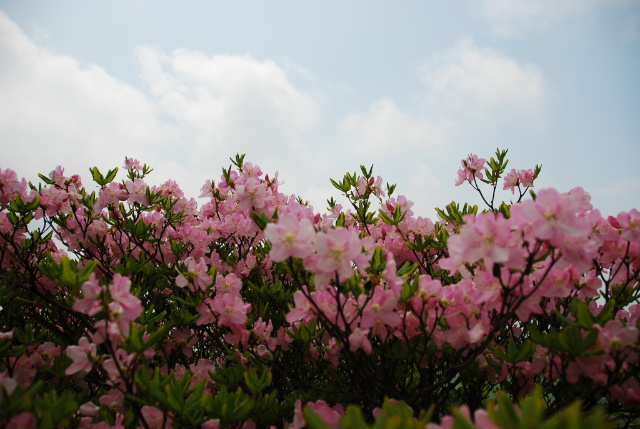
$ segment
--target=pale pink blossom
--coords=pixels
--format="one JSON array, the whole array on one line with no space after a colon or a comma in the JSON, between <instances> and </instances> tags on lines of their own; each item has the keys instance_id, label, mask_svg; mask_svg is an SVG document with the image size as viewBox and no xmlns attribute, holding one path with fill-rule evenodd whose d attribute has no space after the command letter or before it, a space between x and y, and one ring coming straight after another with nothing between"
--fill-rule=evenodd
<instances>
[{"instance_id":1,"label":"pale pink blossom","mask_svg":"<svg viewBox=\"0 0 640 429\"><path fill-rule=\"evenodd\" d=\"M97 349L96 348L96 344L90 343L86 337L81 337L77 346L68 346L66 349L67 356L72 359L73 363L65 370L65 374L70 375L83 371L88 373L93 368L93 364L89 359L89 357L95 357Z\"/></svg>"},{"instance_id":2,"label":"pale pink blossom","mask_svg":"<svg viewBox=\"0 0 640 429\"><path fill-rule=\"evenodd\" d=\"M144 206L148 205L147 191L147 187L144 181L139 178L137 178L132 181L131 180L126 182L125 185L126 188L129 193L128 202L131 204L138 203Z\"/></svg>"},{"instance_id":3,"label":"pale pink blossom","mask_svg":"<svg viewBox=\"0 0 640 429\"><path fill-rule=\"evenodd\" d=\"M216 295L214 298L212 304L212 308L218 315L218 325L221 326L233 327L233 325L240 325L245 323L247 319L247 311L251 308L251 304L243 302L242 298L238 295L227 293L228 294Z\"/></svg>"},{"instance_id":4,"label":"pale pink blossom","mask_svg":"<svg viewBox=\"0 0 640 429\"><path fill-rule=\"evenodd\" d=\"M198 290L204 291L207 285L211 283L211 278L208 274L207 266L204 258L200 257L197 261L195 257L187 257L184 262L184 270L187 272L180 272L176 279L176 285L181 288L187 287L190 291L194 292Z\"/></svg>"},{"instance_id":5,"label":"pale pink blossom","mask_svg":"<svg viewBox=\"0 0 640 429\"><path fill-rule=\"evenodd\" d=\"M458 171L458 177L455 183L456 187L467 181L471 183L473 182L474 178L483 179L484 164L487 162L484 158L480 158L476 155L473 154L461 161L461 167Z\"/></svg>"},{"instance_id":6,"label":"pale pink blossom","mask_svg":"<svg viewBox=\"0 0 640 429\"><path fill-rule=\"evenodd\" d=\"M16 429L34 429L38 427L37 421L33 415L29 412L25 411L12 417L7 424L7 428Z\"/></svg>"},{"instance_id":7,"label":"pale pink blossom","mask_svg":"<svg viewBox=\"0 0 640 429\"><path fill-rule=\"evenodd\" d=\"M351 352L356 352L359 348L363 350L365 354L370 355L372 352L372 346L368 338L369 329L365 329L363 330L358 327L355 327L349 337L349 348Z\"/></svg>"},{"instance_id":8,"label":"pale pink blossom","mask_svg":"<svg viewBox=\"0 0 640 429\"><path fill-rule=\"evenodd\" d=\"M265 238L269 240L272 246L270 253L270 258L276 262L285 260L289 257L304 258L310 255L313 251L313 241L315 237L315 231L310 220L306 218L299 219L296 215L292 214L280 215L277 223L271 223L267 225L264 231Z\"/></svg>"}]
</instances>

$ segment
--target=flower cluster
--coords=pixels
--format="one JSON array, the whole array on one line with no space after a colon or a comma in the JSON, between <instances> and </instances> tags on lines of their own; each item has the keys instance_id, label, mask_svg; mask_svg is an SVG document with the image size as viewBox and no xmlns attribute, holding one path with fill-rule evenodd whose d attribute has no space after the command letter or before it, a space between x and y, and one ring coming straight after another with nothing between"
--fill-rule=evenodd
<instances>
[{"instance_id":1,"label":"flower cluster","mask_svg":"<svg viewBox=\"0 0 640 429\"><path fill-rule=\"evenodd\" d=\"M427 429L459 427L500 428L545 424L549 427L633 427L640 420L640 211L633 209L607 218L591 206L589 193L579 187L565 193L545 188L527 198L541 168L506 171L506 150L487 160L472 154L463 160L456 184L470 183L487 206L481 213L477 206L451 203L434 220L414 215L411 201L366 168L331 182L352 206L345 209L330 199L328 212L318 213L295 197L279 193L277 173L271 178L241 156L232 159L235 168L224 169L219 180L206 182L199 201L187 197L173 180L151 188L144 181L152 169L129 157L125 161L126 178L116 182L118 168L105 173L90 169L97 190L88 190L78 175L66 176L61 166L33 186L10 170L0 170L0 427L56 427L92 429L253 428L401 427ZM495 191L501 185L519 196L515 202L498 202Z\"/></svg>"}]
</instances>

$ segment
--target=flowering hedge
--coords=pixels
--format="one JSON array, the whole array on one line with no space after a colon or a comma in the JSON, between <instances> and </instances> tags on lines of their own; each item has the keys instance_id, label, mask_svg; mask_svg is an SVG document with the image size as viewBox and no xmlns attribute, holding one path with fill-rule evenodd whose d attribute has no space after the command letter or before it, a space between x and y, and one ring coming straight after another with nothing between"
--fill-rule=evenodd
<instances>
[{"instance_id":1,"label":"flowering hedge","mask_svg":"<svg viewBox=\"0 0 640 429\"><path fill-rule=\"evenodd\" d=\"M118 168L105 173L90 169L97 191L86 189L79 175L66 176L60 166L35 185L18 178L13 170L0 170L0 427L21 428L359 428L572 428L632 427L640 421L639 327L640 213L634 209L605 219L590 203L590 196L580 187L564 194L551 189L530 192L541 169L507 171L506 151L499 151L488 161L473 155L462 161L456 184L467 184L476 189L487 208L452 203L440 211L437 222L413 214L411 202L367 168L331 182L351 205L345 209L330 198L327 213L317 213L300 199L279 193L277 174L271 177L238 155L217 183L204 184L200 206L171 180L156 188L144 183L151 169L130 158L125 161L126 178L116 182ZM498 190L513 200L511 204L496 202Z\"/></svg>"}]
</instances>

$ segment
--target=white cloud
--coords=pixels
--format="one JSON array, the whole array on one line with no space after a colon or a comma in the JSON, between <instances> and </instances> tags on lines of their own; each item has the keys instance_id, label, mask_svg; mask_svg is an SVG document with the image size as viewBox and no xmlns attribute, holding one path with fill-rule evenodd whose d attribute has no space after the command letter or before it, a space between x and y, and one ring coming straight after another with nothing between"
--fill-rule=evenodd
<instances>
[{"instance_id":1,"label":"white cloud","mask_svg":"<svg viewBox=\"0 0 640 429\"><path fill-rule=\"evenodd\" d=\"M162 124L158 119L158 110L141 92L113 78L98 66L81 64L70 57L49 52L36 46L4 12L0 11L0 111L0 137L3 143L3 165L33 180L38 172L47 173L58 165L63 165L69 173L79 173L86 177L88 167L96 165L106 168L121 165L125 156L137 156L156 147L160 148L174 138L176 131L173 127Z\"/></svg>"},{"instance_id":2,"label":"white cloud","mask_svg":"<svg viewBox=\"0 0 640 429\"><path fill-rule=\"evenodd\" d=\"M545 100L545 82L541 70L533 64L523 64L492 49L478 47L467 37L447 51L434 55L417 69L425 88L419 99L419 106L412 111L400 109L391 99L386 98L378 100L372 104L366 113L355 113L348 116L340 126L341 139L349 144L354 152L374 154L382 158L392 154L412 153L433 154L455 145L463 132L471 128L497 128L503 124L506 118L523 120L529 124L537 122L543 116Z\"/></svg>"},{"instance_id":3,"label":"white cloud","mask_svg":"<svg viewBox=\"0 0 640 429\"><path fill-rule=\"evenodd\" d=\"M565 18L586 13L600 7L618 7L625 8L631 6L637 6L637 0L473 0L472 7L475 11L489 22L494 33L503 36L515 36L531 30L541 30L552 24Z\"/></svg>"},{"instance_id":4,"label":"white cloud","mask_svg":"<svg viewBox=\"0 0 640 429\"><path fill-rule=\"evenodd\" d=\"M439 109L446 108L456 112L468 114L485 119L501 111L519 112L528 114L537 112L543 107L545 94L543 73L535 64L522 64L511 58L490 48L478 48L470 38L465 38L454 47L443 53L434 55L421 68L421 75L430 90L430 102Z\"/></svg>"},{"instance_id":5,"label":"white cloud","mask_svg":"<svg viewBox=\"0 0 640 429\"><path fill-rule=\"evenodd\" d=\"M183 133L179 147L175 155L191 174L192 188L210 178L218 179L221 165L229 165L228 158L238 153L247 153L247 161L259 164L264 171L272 174L279 168L285 180L304 173L303 164L283 163L282 159L311 159L313 149L305 144L305 133L317 123L320 117L319 101L293 86L283 69L270 60L259 61L248 55L216 55L210 57L198 52L179 49L169 54L153 47L139 47L136 51L141 77L148 86L152 99ZM290 192L298 192L294 178L284 187Z\"/></svg>"},{"instance_id":6,"label":"white cloud","mask_svg":"<svg viewBox=\"0 0 640 429\"><path fill-rule=\"evenodd\" d=\"M640 179L625 179L617 180L612 183L605 186L599 186L592 190L586 188L586 191L591 193L592 198L591 202L595 208L601 209L603 215L616 215L622 211L627 211L633 208L637 208L640 201Z\"/></svg>"},{"instance_id":7,"label":"white cloud","mask_svg":"<svg viewBox=\"0 0 640 429\"><path fill-rule=\"evenodd\" d=\"M220 55L208 57L200 53L179 49L170 54L148 47L139 47L137 53L142 77L159 106L187 132L185 139L193 143L188 162L196 165L212 161L215 157L233 150L241 151L253 149L263 155L276 148L290 148L299 143L300 133L308 129L319 120L319 111L316 101L295 88L287 79L285 72L270 60L258 61L247 55L241 56Z\"/></svg>"},{"instance_id":8,"label":"white cloud","mask_svg":"<svg viewBox=\"0 0 640 429\"><path fill-rule=\"evenodd\" d=\"M148 94L110 76L104 69L92 64L82 64L68 56L51 52L36 45L4 12L0 11L0 137L3 143L2 168L11 168L31 180L37 180L37 173L46 173L61 164L68 173L79 173L88 181L88 168L95 165L104 169L122 165L125 156L134 157L156 169L150 178L150 184L174 178L189 195L196 195L205 179L219 179L221 167L230 165L228 158L236 153L247 153L247 160L260 164L265 172L273 173L286 159L310 159L309 148L302 144L303 134L319 120L320 110L315 99L295 88L287 79L286 73L271 60L258 61L248 56L221 55L209 57L197 52L177 50L169 54L146 46L136 50L143 82L148 85ZM305 168L299 163L289 169L294 175Z\"/></svg>"},{"instance_id":9,"label":"white cloud","mask_svg":"<svg viewBox=\"0 0 640 429\"><path fill-rule=\"evenodd\" d=\"M589 8L602 1L598 0L479 0L475 5L481 15L491 22L493 32L503 36L513 36L520 32L534 28L542 28L550 23L573 13L577 13Z\"/></svg>"},{"instance_id":10,"label":"white cloud","mask_svg":"<svg viewBox=\"0 0 640 429\"><path fill-rule=\"evenodd\" d=\"M366 114L351 114L341 123L340 130L342 138L352 144L357 152L378 155L383 155L401 151L422 149L427 145L435 146L441 143L441 130L432 124L427 119L418 117L400 110L391 99L382 99L373 103Z\"/></svg>"}]
</instances>

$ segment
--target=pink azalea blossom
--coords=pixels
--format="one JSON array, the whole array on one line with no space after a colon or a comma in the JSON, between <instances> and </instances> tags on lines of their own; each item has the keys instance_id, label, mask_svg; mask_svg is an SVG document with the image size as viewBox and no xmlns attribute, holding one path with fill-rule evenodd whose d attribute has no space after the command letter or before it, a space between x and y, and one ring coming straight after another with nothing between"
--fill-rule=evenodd
<instances>
[{"instance_id":1,"label":"pink azalea blossom","mask_svg":"<svg viewBox=\"0 0 640 429\"><path fill-rule=\"evenodd\" d=\"M239 210L251 210L252 208L257 211L265 207L267 195L267 184L255 178L249 178L244 184L238 185L235 188L238 201Z\"/></svg>"},{"instance_id":2,"label":"pink azalea blossom","mask_svg":"<svg viewBox=\"0 0 640 429\"><path fill-rule=\"evenodd\" d=\"M234 325L240 325L245 323L247 319L246 313L251 308L251 304L243 302L242 298L238 295L227 293L228 294L216 295L212 303L212 308L218 315L218 326L224 326L231 327Z\"/></svg>"},{"instance_id":3,"label":"pink azalea blossom","mask_svg":"<svg viewBox=\"0 0 640 429\"><path fill-rule=\"evenodd\" d=\"M368 298L365 294L358 296L358 301L359 305L362 309L362 318L360 324L361 329L367 329L373 327L378 323L393 328L397 327L401 320L399 315L395 311L397 303L397 299L392 292L383 290L379 285L375 287L373 297L365 306L365 302Z\"/></svg>"},{"instance_id":4,"label":"pink azalea blossom","mask_svg":"<svg viewBox=\"0 0 640 429\"><path fill-rule=\"evenodd\" d=\"M622 351L626 346L635 344L638 338L639 333L637 328L633 326L624 326L620 320L614 319L606 323L604 327L598 325L594 325L600 332L598 338L598 343L605 351Z\"/></svg>"},{"instance_id":5,"label":"pink azalea blossom","mask_svg":"<svg viewBox=\"0 0 640 429\"><path fill-rule=\"evenodd\" d=\"M77 346L68 346L66 349L67 356L71 358L74 362L65 370L65 374L70 375L83 371L84 372L89 372L93 367L93 363L89 360L89 356L95 357L97 349L96 348L96 344L90 343L86 337L81 337Z\"/></svg>"},{"instance_id":6,"label":"pink azalea blossom","mask_svg":"<svg viewBox=\"0 0 640 429\"><path fill-rule=\"evenodd\" d=\"M341 227L332 229L325 233L323 232L317 234L315 244L317 254L304 260L308 265L310 270L316 274L316 286L323 286L327 284L336 273L340 281L344 281L350 277L353 273L352 260L362 270L368 266L368 261L365 255L361 252L362 246L358 233L354 230Z\"/></svg>"},{"instance_id":7,"label":"pink azalea blossom","mask_svg":"<svg viewBox=\"0 0 640 429\"><path fill-rule=\"evenodd\" d=\"M13 429L34 429L38 426L37 421L33 415L29 412L25 411L12 417L8 422L6 427Z\"/></svg>"},{"instance_id":8,"label":"pink azalea blossom","mask_svg":"<svg viewBox=\"0 0 640 429\"><path fill-rule=\"evenodd\" d=\"M467 181L471 183L473 182L474 178L483 179L484 164L487 163L485 159L472 154L468 158L461 160L461 167L458 171L458 177L455 183L456 187L460 185Z\"/></svg>"},{"instance_id":9,"label":"pink azalea blossom","mask_svg":"<svg viewBox=\"0 0 640 429\"><path fill-rule=\"evenodd\" d=\"M99 297L106 289L104 286L100 286L94 272L92 273L89 278L81 287L83 298L75 302L72 307L74 311L77 311L92 316L98 313L102 307L102 303Z\"/></svg>"},{"instance_id":10,"label":"pink azalea blossom","mask_svg":"<svg viewBox=\"0 0 640 429\"><path fill-rule=\"evenodd\" d=\"M128 200L130 204L138 203L142 205L148 205L147 192L147 187L144 181L139 178L137 178L132 181L126 181L125 186L129 194Z\"/></svg>"},{"instance_id":11,"label":"pink azalea blossom","mask_svg":"<svg viewBox=\"0 0 640 429\"><path fill-rule=\"evenodd\" d=\"M349 348L351 352L356 352L359 348L363 350L365 354L370 355L372 352L372 346L368 338L369 329L365 329L363 330L358 327L355 327L349 337Z\"/></svg>"},{"instance_id":12,"label":"pink azalea blossom","mask_svg":"<svg viewBox=\"0 0 640 429\"><path fill-rule=\"evenodd\" d=\"M155 407L144 405L140 410L144 419L149 429L162 429L166 427L172 427L172 418L167 418L165 422L165 416L163 412L159 409Z\"/></svg>"},{"instance_id":13,"label":"pink azalea blossom","mask_svg":"<svg viewBox=\"0 0 640 429\"><path fill-rule=\"evenodd\" d=\"M0 167L0 209L4 209L10 201L14 199L16 194L23 196L25 196L27 188L27 181L23 178L19 180L16 172L10 169L6 169L3 171Z\"/></svg>"},{"instance_id":14,"label":"pink azalea blossom","mask_svg":"<svg viewBox=\"0 0 640 429\"><path fill-rule=\"evenodd\" d=\"M184 267L187 272L180 272L176 279L176 285L181 288L188 287L188 289L194 292L198 290L204 291L207 285L211 283L211 278L208 274L207 266L204 258L200 257L197 261L195 257L187 257L184 262Z\"/></svg>"},{"instance_id":15,"label":"pink azalea blossom","mask_svg":"<svg viewBox=\"0 0 640 429\"><path fill-rule=\"evenodd\" d=\"M276 262L283 261L289 257L304 258L310 255L313 251L313 241L316 235L312 224L310 220L306 218L299 219L293 214L281 215L277 223L271 223L267 225L264 231L265 238L269 240L272 246L270 253L270 257Z\"/></svg>"}]
</instances>

